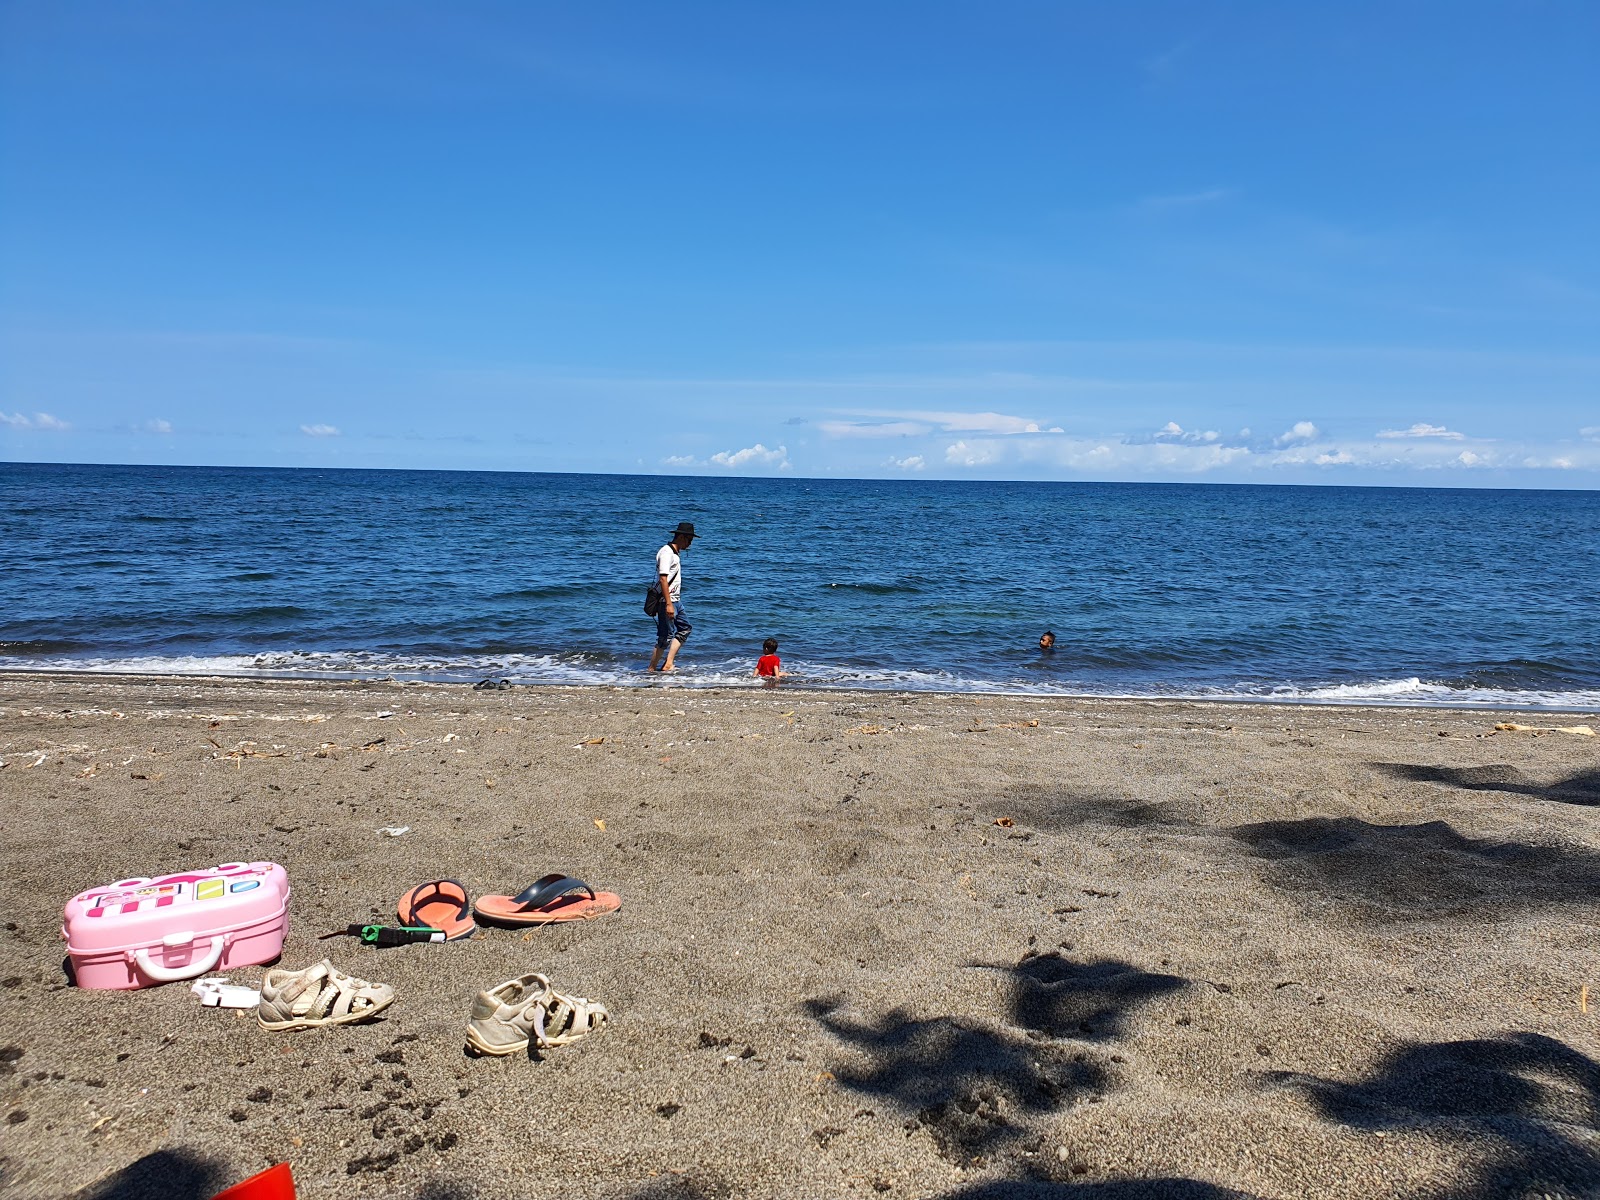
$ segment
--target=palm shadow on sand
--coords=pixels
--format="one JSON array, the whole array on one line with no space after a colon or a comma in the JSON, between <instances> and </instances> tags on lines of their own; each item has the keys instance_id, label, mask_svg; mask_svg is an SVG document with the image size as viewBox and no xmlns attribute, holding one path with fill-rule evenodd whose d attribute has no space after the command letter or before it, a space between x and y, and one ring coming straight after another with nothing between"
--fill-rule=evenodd
<instances>
[{"instance_id":1,"label":"palm shadow on sand","mask_svg":"<svg viewBox=\"0 0 1600 1200\"><path fill-rule=\"evenodd\" d=\"M1547 785L1537 783L1511 764L1493 764L1469 767L1456 767L1386 762L1372 762L1373 768L1394 778L1416 782L1428 782L1461 789L1516 794L1553 802L1590 806L1600 805L1600 770L1581 772Z\"/></svg>"},{"instance_id":2,"label":"palm shadow on sand","mask_svg":"<svg viewBox=\"0 0 1600 1200\"><path fill-rule=\"evenodd\" d=\"M1084 826L1130 829L1202 839L1223 838L1243 845L1262 865L1261 876L1271 886L1297 895L1340 903L1362 919L1379 922L1444 916L1493 918L1514 910L1552 905L1590 906L1600 902L1600 853L1581 846L1468 837L1445 821L1387 825L1344 816L1258 822L1232 827L1204 825L1186 819L1177 805L1068 794L1033 794L1012 796L1008 805L1019 823L1047 833L1072 832ZM1580 776L1535 792L1548 799L1556 793L1571 800L1592 776ZM1516 782L1496 768L1489 774L1468 775L1476 787L1502 790ZM1434 773L1444 769L1406 768Z\"/></svg>"},{"instance_id":3,"label":"palm shadow on sand","mask_svg":"<svg viewBox=\"0 0 1600 1200\"><path fill-rule=\"evenodd\" d=\"M1326 1118L1361 1129L1422 1131L1462 1146L1475 1162L1462 1178L1436 1194L1439 1200L1500 1200L1505 1197L1600 1195L1600 1148L1594 1137L1600 1126L1600 1064L1556 1039L1533 1033L1513 1032L1489 1038L1408 1045L1389 1055L1365 1080L1349 1083L1286 1072L1270 1076L1275 1082L1305 1091Z\"/></svg>"},{"instance_id":4,"label":"palm shadow on sand","mask_svg":"<svg viewBox=\"0 0 1600 1200\"><path fill-rule=\"evenodd\" d=\"M1600 900L1600 854L1582 847L1541 845L1465 837L1443 821L1404 825L1379 825L1351 817L1320 817L1291 821L1268 821L1237 827L1229 832L1256 856L1273 864L1267 880L1278 886L1347 903L1373 920L1402 920L1446 915L1488 917L1516 909L1553 905L1592 905Z\"/></svg>"},{"instance_id":5,"label":"palm shadow on sand","mask_svg":"<svg viewBox=\"0 0 1600 1200\"><path fill-rule=\"evenodd\" d=\"M1054 1181L1041 1177L1023 1176L991 1181L941 1195L937 1200L1255 1200L1250 1194L1191 1179L1173 1178L1134 1179L1078 1183Z\"/></svg>"},{"instance_id":6,"label":"palm shadow on sand","mask_svg":"<svg viewBox=\"0 0 1600 1200\"><path fill-rule=\"evenodd\" d=\"M1040 1148L1037 1120L1059 1109L1100 1099L1112 1085L1110 1070L1082 1042L1122 1037L1133 1011L1187 986L1181 977L1150 973L1114 960L1075 963L1056 954L1030 956L1013 967L986 967L1004 973L1007 996L999 1024L950 1015L919 1019L898 1008L874 1022L842 1016L840 1000L808 1000L805 1010L830 1033L868 1057L867 1066L835 1066L834 1075L844 1086L889 1102L911 1117L907 1129L926 1128L942 1158L965 1168L983 1165L1002 1153L1018 1149L1028 1156ZM1069 1168L1047 1155L1050 1167Z\"/></svg>"}]
</instances>

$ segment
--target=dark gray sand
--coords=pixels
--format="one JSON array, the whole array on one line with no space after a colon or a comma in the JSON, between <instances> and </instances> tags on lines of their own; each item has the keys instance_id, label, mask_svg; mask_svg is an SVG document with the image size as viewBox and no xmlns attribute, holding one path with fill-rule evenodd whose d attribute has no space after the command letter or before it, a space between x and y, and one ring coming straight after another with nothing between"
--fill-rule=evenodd
<instances>
[{"instance_id":1,"label":"dark gray sand","mask_svg":"<svg viewBox=\"0 0 1600 1200\"><path fill-rule=\"evenodd\" d=\"M1485 713L690 689L475 691L435 685L0 678L5 918L0 936L1 1189L8 1195L197 1200L279 1159L292 1162L302 1197L494 1198L927 1197L1470 1197L1600 1196L1600 831L1600 738L1491 732L1497 720L1578 724L1586 720ZM115 994L65 986L60 905L79 889L133 875L260 857L285 864L294 889L285 967L319 959L397 987L398 1001L372 1025L269 1034L250 1016L202 1008L183 984ZM476 892L506 892L558 868L623 894L623 911L579 927L490 932L467 944L375 950L314 935L356 920L387 917L408 885L454 875ZM463 1025L475 991L531 969L611 1007L609 1027L542 1060L466 1058Z\"/></svg>"}]
</instances>

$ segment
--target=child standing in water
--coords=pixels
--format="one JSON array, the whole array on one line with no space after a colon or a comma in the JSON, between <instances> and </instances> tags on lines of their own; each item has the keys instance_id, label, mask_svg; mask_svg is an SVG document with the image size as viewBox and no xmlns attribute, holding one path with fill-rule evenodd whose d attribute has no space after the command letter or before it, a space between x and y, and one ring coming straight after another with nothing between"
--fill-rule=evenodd
<instances>
[{"instance_id":1,"label":"child standing in water","mask_svg":"<svg viewBox=\"0 0 1600 1200\"><path fill-rule=\"evenodd\" d=\"M781 669L781 661L777 654L778 646L776 639L768 638L763 643L763 654L758 660L753 674L761 678L765 681L775 681L783 677Z\"/></svg>"}]
</instances>

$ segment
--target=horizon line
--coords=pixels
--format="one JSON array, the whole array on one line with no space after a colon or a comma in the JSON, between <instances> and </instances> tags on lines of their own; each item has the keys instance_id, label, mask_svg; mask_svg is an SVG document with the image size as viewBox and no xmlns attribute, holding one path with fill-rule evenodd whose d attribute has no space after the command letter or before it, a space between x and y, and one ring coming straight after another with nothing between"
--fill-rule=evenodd
<instances>
[{"instance_id":1,"label":"horizon line","mask_svg":"<svg viewBox=\"0 0 1600 1200\"><path fill-rule=\"evenodd\" d=\"M0 467L120 468L155 470L347 471L364 472L545 475L558 476L596 476L614 478L707 480L761 480L771 482L852 482L891 483L1064 485L1068 486L1241 487L1360 490L1553 492L1557 493L1600 492L1600 487L1534 487L1507 485L1448 486L1405 483L1325 483L1155 479L1147 480L1045 479L1030 478L956 478L933 476L850 476L785 474L757 475L614 471L571 471L500 468L446 467L365 467L361 466L212 463L163 464L143 462L31 462L0 459Z\"/></svg>"}]
</instances>

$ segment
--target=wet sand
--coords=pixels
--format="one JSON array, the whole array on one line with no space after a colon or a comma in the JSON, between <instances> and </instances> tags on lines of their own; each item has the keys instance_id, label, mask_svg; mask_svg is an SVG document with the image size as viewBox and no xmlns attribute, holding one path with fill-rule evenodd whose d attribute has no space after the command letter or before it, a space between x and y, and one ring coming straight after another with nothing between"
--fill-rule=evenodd
<instances>
[{"instance_id":1,"label":"wet sand","mask_svg":"<svg viewBox=\"0 0 1600 1200\"><path fill-rule=\"evenodd\" d=\"M1600 738L1492 732L1497 721L1597 725L1596 719L1494 713L682 688L473 690L453 686L0 676L5 919L0 934L0 1192L21 1197L201 1199L276 1160L292 1161L301 1196L428 1198L993 1197L1468 1197L1600 1195ZM269 1034L247 1016L201 1007L183 984L116 994L66 986L59 908L77 890L123 877L253 858L284 863L294 890L284 967L320 959L397 988L395 1005L371 1025ZM376 950L315 934L384 916L412 883L454 875L476 892L506 892L559 868L622 894L623 911L578 927L490 931L466 944ZM609 1006L614 1020L588 1041L534 1058L469 1059L462 1050L467 1008L478 989L532 969Z\"/></svg>"}]
</instances>

